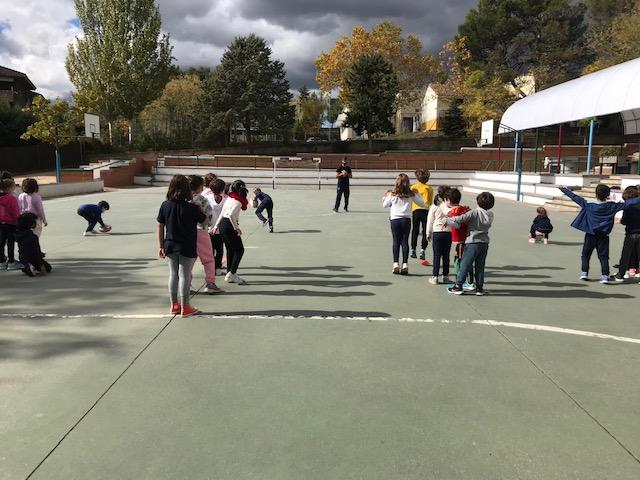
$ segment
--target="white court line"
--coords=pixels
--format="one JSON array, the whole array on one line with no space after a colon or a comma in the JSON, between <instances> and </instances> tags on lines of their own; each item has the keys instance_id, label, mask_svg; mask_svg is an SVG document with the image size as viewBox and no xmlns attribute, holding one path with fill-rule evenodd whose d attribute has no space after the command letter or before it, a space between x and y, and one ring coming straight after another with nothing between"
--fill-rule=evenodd
<instances>
[{"instance_id":1,"label":"white court line","mask_svg":"<svg viewBox=\"0 0 640 480\"><path fill-rule=\"evenodd\" d=\"M495 327L499 326L513 328L594 338L609 340L625 343L640 344L640 339L566 328L544 325L528 324L487 320L463 320L402 318L357 316L310 316L266 315L213 315L201 314L190 319L204 318L209 319L242 320L335 320L370 322L423 323L428 324L464 324ZM63 315L48 313L26 314L13 314L1 313L0 318L21 319L55 318L66 319L156 319L170 318L174 315L168 314L95 314Z\"/></svg>"}]
</instances>

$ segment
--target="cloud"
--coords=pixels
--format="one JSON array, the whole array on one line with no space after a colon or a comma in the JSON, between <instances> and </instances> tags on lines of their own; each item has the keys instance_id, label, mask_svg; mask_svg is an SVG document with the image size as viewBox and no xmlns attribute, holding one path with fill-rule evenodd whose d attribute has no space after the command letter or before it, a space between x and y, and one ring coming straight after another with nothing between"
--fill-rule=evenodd
<instances>
[{"instance_id":1,"label":"cloud","mask_svg":"<svg viewBox=\"0 0 640 480\"><path fill-rule=\"evenodd\" d=\"M163 30L170 34L177 65L184 67L217 65L225 48L235 37L254 33L265 38L273 49L274 56L285 63L292 88L298 88L304 84L315 87L315 58L323 51L328 51L340 36L348 35L354 26L360 24L370 27L383 20L390 19L402 26L405 32L418 34L428 51L436 52L442 44L456 33L457 26L477 0L455 0L444 2L433 0L405 0L401 3L384 0L327 0L319 3L296 0L158 0L163 22ZM0 64L27 73L40 92L48 96L67 96L73 88L68 79L64 66L67 45L81 33L72 0L22 0L8 3L0 11Z\"/></svg>"}]
</instances>

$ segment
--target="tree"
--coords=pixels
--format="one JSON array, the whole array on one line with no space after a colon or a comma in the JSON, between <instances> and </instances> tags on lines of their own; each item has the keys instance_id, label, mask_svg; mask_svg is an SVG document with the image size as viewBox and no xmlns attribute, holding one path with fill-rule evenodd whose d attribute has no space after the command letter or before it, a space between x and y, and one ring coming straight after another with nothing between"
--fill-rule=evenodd
<instances>
[{"instance_id":1,"label":"tree","mask_svg":"<svg viewBox=\"0 0 640 480\"><path fill-rule=\"evenodd\" d=\"M590 30L589 37L589 45L596 55L595 61L586 67L585 73L589 73L637 58L640 54L640 18L640 0L637 0L635 6L629 11L623 11L609 20Z\"/></svg>"},{"instance_id":2,"label":"tree","mask_svg":"<svg viewBox=\"0 0 640 480\"><path fill-rule=\"evenodd\" d=\"M585 14L586 8L582 2L573 2L569 0L480 0L478 7L471 10L459 28L458 38L464 38L469 51L474 69L485 71L491 76L498 76L504 82L511 82L515 85L515 77L531 74L535 76L536 90L546 88L578 76L584 66L589 60L585 54Z\"/></svg>"},{"instance_id":3,"label":"tree","mask_svg":"<svg viewBox=\"0 0 640 480\"><path fill-rule=\"evenodd\" d=\"M301 102L300 108L301 112L300 117L300 121L305 137L307 137L314 133L316 133L321 129L324 114L325 106L322 100L314 93L305 100Z\"/></svg>"},{"instance_id":4,"label":"tree","mask_svg":"<svg viewBox=\"0 0 640 480\"><path fill-rule=\"evenodd\" d=\"M491 76L485 72L478 70L469 73L464 85L464 100L461 106L464 118L471 132L480 128L483 121L493 118L500 118L504 112L517 98L509 91L501 78L497 75Z\"/></svg>"},{"instance_id":5,"label":"tree","mask_svg":"<svg viewBox=\"0 0 640 480\"><path fill-rule=\"evenodd\" d=\"M193 146L195 139L196 125L203 92L201 81L197 75L185 75L168 82L159 98L147 105L140 115L141 122L146 132L153 134L160 134L169 139L175 144Z\"/></svg>"},{"instance_id":6,"label":"tree","mask_svg":"<svg viewBox=\"0 0 640 480\"><path fill-rule=\"evenodd\" d=\"M220 65L205 84L205 98L204 105L205 117L212 120L221 112L231 116L232 123L238 122L243 126L247 143L252 144L252 133L254 129L267 133L277 133L285 136L290 132L294 122L294 109L290 104L292 95L289 91L289 82L285 79L286 73L283 62L271 59L271 50L264 39L252 34L248 36L237 38L225 51Z\"/></svg>"},{"instance_id":7,"label":"tree","mask_svg":"<svg viewBox=\"0 0 640 480\"><path fill-rule=\"evenodd\" d=\"M362 26L354 27L350 37L341 37L329 52L322 53L315 61L317 69L317 80L323 92L330 92L337 88L344 103L348 95L347 74L352 63L363 55L368 54L380 54L385 60L391 64L397 76L400 96L405 102L411 102L419 91L421 94L436 71L436 62L432 55L424 52L420 39L414 35L403 36L401 27L390 21L386 21L379 24L368 31Z\"/></svg>"},{"instance_id":8,"label":"tree","mask_svg":"<svg viewBox=\"0 0 640 480\"><path fill-rule=\"evenodd\" d=\"M399 90L399 81L392 65L380 54L365 54L355 61L347 72L346 81L346 101L349 106L345 126L353 128L360 136L366 131L369 141L369 151L372 152L372 141L373 135L380 132L385 133L393 133L394 129L391 119L396 107L396 100Z\"/></svg>"},{"instance_id":9,"label":"tree","mask_svg":"<svg viewBox=\"0 0 640 480\"><path fill-rule=\"evenodd\" d=\"M53 101L40 97L36 97L31 105L27 110L36 120L33 124L28 127L26 131L21 137L23 139L34 139L57 146L65 145L78 139L78 128L82 127L83 120L79 111L69 105L69 103L61 99L57 99Z\"/></svg>"},{"instance_id":10,"label":"tree","mask_svg":"<svg viewBox=\"0 0 640 480\"><path fill-rule=\"evenodd\" d=\"M81 108L98 112L110 125L117 117L123 117L131 122L149 102L159 96L171 73L172 49L167 35L161 33L161 17L155 0L75 0L75 8L83 33L83 37L77 37L74 44L70 44L65 65L71 81L77 89L76 104Z\"/></svg>"},{"instance_id":11,"label":"tree","mask_svg":"<svg viewBox=\"0 0 640 480\"><path fill-rule=\"evenodd\" d=\"M299 100L301 103L309 99L310 95L310 91L306 85L303 85L299 91Z\"/></svg>"},{"instance_id":12,"label":"tree","mask_svg":"<svg viewBox=\"0 0 640 480\"><path fill-rule=\"evenodd\" d=\"M12 107L6 102L0 100L0 145L5 146L12 146L20 144L21 135L25 133L30 125L35 122L35 118L30 112Z\"/></svg>"},{"instance_id":13,"label":"tree","mask_svg":"<svg viewBox=\"0 0 640 480\"><path fill-rule=\"evenodd\" d=\"M327 115L327 119L332 125L336 123L338 116L344 111L344 107L340 98L330 98L328 103Z\"/></svg>"},{"instance_id":14,"label":"tree","mask_svg":"<svg viewBox=\"0 0 640 480\"><path fill-rule=\"evenodd\" d=\"M462 100L458 99L454 99L446 113L442 123L442 131L446 137L457 138L466 136L466 125L461 108Z\"/></svg>"}]
</instances>

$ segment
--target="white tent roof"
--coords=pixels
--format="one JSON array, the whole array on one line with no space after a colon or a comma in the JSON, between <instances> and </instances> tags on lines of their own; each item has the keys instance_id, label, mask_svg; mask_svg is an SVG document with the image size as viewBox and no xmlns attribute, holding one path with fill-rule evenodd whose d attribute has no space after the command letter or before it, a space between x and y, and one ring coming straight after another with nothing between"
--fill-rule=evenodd
<instances>
[{"instance_id":1,"label":"white tent roof","mask_svg":"<svg viewBox=\"0 0 640 480\"><path fill-rule=\"evenodd\" d=\"M633 60L575 79L539 92L516 102L507 109L502 118L499 133L524 130L617 113L621 113L623 118L625 134L640 134L640 57Z\"/></svg>"}]
</instances>

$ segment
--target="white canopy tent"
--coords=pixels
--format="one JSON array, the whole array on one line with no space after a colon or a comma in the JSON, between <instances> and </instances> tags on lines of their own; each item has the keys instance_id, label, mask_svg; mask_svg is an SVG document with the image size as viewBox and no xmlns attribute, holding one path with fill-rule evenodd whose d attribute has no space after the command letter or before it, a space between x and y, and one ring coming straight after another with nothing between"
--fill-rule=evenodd
<instances>
[{"instance_id":1,"label":"white canopy tent","mask_svg":"<svg viewBox=\"0 0 640 480\"><path fill-rule=\"evenodd\" d=\"M621 113L624 123L624 133L628 135L640 133L640 57L633 60L560 84L520 100L509 107L502 117L499 133L505 133L513 131L520 131L612 114Z\"/></svg>"}]
</instances>

